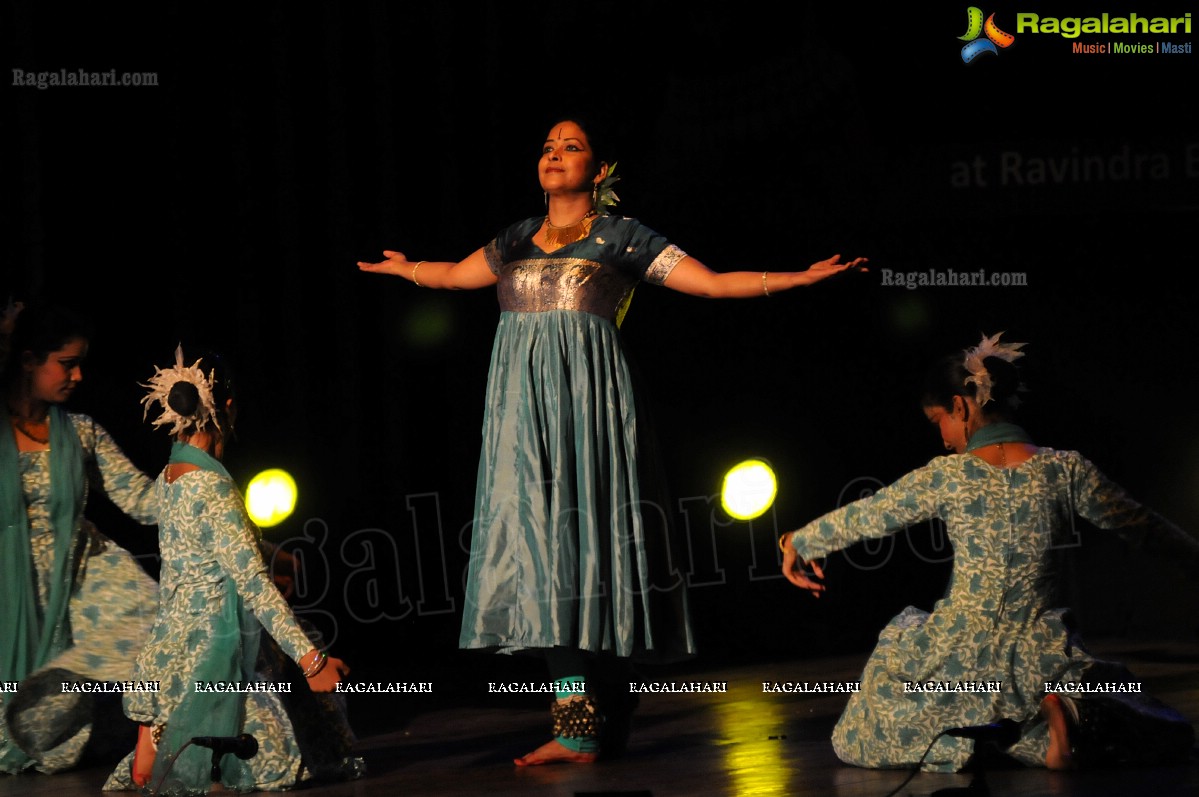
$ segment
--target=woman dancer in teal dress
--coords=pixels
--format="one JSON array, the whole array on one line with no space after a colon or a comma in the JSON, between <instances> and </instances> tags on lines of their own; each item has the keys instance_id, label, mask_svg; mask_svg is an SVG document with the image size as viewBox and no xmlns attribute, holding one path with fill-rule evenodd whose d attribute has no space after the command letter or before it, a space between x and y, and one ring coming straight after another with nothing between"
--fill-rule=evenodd
<instances>
[{"instance_id":1,"label":"woman dancer in teal dress","mask_svg":"<svg viewBox=\"0 0 1199 797\"><path fill-rule=\"evenodd\" d=\"M838 255L797 272L713 272L637 220L612 215L614 171L588 127L572 117L553 123L543 144L538 173L547 201L547 214L516 223L461 262L411 261L401 252L385 251L386 261L358 264L361 270L400 276L423 288L478 289L496 285L501 312L490 368L461 647L496 651L539 650L546 654L551 677L558 685L596 682L602 654L624 660L636 654L692 653L692 643L681 586L666 591L654 579L656 550L664 544L648 531L639 506L646 499L638 482L638 414L629 372L621 350L618 327L636 284L645 281L699 297L758 298L814 283L861 265L863 258L841 263ZM603 712L614 713L614 703L598 711L594 687L584 696L563 687L553 707L555 738L515 763L590 762L597 758Z\"/></svg>"},{"instance_id":2,"label":"woman dancer in teal dress","mask_svg":"<svg viewBox=\"0 0 1199 797\"><path fill-rule=\"evenodd\" d=\"M213 751L190 742L196 737L233 737L248 733L257 741L257 751L247 761L228 753L221 762L221 784L236 791L288 789L309 777L304 756L275 684L256 675L260 631L264 628L302 670L312 691L331 692L349 668L314 647L268 574L259 546L258 530L249 519L241 495L221 460L235 420L236 409L228 376L212 357L185 367L181 348L173 368L157 369L144 403L161 411L154 425L167 425L175 439L168 464L154 484L160 505L161 602L150 637L136 659L134 681L158 684L158 691L133 691L124 696L126 714L141 724L137 748L119 765L104 787L108 791L147 785L155 794L204 794L212 786L211 767ZM346 758L343 778L357 775L359 761ZM233 683L248 688L231 691Z\"/></svg>"},{"instance_id":3,"label":"woman dancer in teal dress","mask_svg":"<svg viewBox=\"0 0 1199 797\"><path fill-rule=\"evenodd\" d=\"M104 744L133 733L133 725L86 689L96 682L126 682L132 677L133 661L148 632L156 606L157 585L130 553L99 533L84 517L89 491L98 488L130 517L146 525L156 523L158 507L150 479L127 459L108 433L89 416L65 411L63 407L81 382L91 326L68 309L40 303L8 306L0 326L0 370L3 374L4 400L0 410L0 683L17 685L0 691L0 772L57 772L78 765L87 748L105 753ZM78 686L64 692L63 682Z\"/></svg>"},{"instance_id":4,"label":"woman dancer in teal dress","mask_svg":"<svg viewBox=\"0 0 1199 797\"><path fill-rule=\"evenodd\" d=\"M1102 763L1157 763L1184 760L1194 740L1191 723L1150 697L1120 688L1135 681L1121 665L1092 658L1072 629L1068 610L1054 608L1058 555L1078 544L1072 520L1076 515L1102 529L1120 529L1136 541L1188 563L1199 563L1199 542L1131 499L1079 453L1038 447L1012 419L1020 378L1013 363L1022 344L1003 344L997 335L944 362L933 374L924 397L924 411L954 454L940 457L871 496L844 506L781 538L784 574L791 582L817 596L824 590L822 569L814 560L863 540L880 538L935 517L945 522L954 551L953 577L947 593L929 613L908 606L883 631L861 677L861 691L852 695L833 733L833 748L844 762L866 767L905 768L922 765L927 771L958 772L972 758L976 743L968 734L941 735L945 730L988 726L1009 731L1005 753L1028 765L1060 769ZM1114 685L1113 692L1080 693L1079 684Z\"/></svg>"}]
</instances>

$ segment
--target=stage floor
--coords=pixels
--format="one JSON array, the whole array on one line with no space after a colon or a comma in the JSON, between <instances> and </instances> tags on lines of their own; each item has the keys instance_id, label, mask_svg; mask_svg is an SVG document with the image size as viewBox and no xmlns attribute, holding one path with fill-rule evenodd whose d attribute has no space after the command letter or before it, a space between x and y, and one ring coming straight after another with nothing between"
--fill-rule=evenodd
<instances>
[{"instance_id":1,"label":"stage floor","mask_svg":"<svg viewBox=\"0 0 1199 797\"><path fill-rule=\"evenodd\" d=\"M693 795L752 795L885 797L903 784L908 772L867 770L841 765L832 751L828 737L847 696L843 694L763 695L762 681L855 681L867 654L804 661L749 664L713 669L692 665L672 676L655 675L656 680L728 684L728 693L643 694L627 753L619 759L594 764L517 768L511 761L546 739L548 713L540 708L541 701L491 699L475 704L438 705L406 716L388 709L387 696L350 706L368 730L362 733L358 750L368 766L368 776L356 782L301 788L310 797L416 795L422 797L458 795L550 795L566 797L689 797ZM1199 794L1199 758L1186 767L1071 773L1022 768L991 769L979 774L917 774L900 790L899 795L975 794L1070 797L1096 797L1152 794L1156 797ZM1194 721L1199 719L1199 645L1121 641L1090 646L1097 655L1126 662L1146 688ZM111 764L58 775L0 776L0 796L29 795L62 797L97 796Z\"/></svg>"}]
</instances>

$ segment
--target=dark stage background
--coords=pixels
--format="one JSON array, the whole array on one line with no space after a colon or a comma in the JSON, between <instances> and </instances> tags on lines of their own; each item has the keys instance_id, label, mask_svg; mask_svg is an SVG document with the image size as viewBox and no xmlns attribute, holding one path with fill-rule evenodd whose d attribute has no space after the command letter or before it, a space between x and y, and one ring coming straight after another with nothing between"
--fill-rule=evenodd
<instances>
[{"instance_id":1,"label":"dark stage background","mask_svg":"<svg viewBox=\"0 0 1199 797\"><path fill-rule=\"evenodd\" d=\"M322 626L362 677L432 681L482 663L455 650L488 358L497 312L493 292L438 294L354 266L393 247L419 259L461 259L512 221L543 212L534 165L550 117L558 107L594 107L614 124L623 214L638 217L717 270L798 269L834 253L871 258L871 272L764 299L711 302L642 286L622 331L651 407L673 498L669 509L689 539L692 609L703 663L867 650L885 620L908 603L928 607L942 592L949 569L930 528L830 559L828 596L817 603L782 582L773 545L777 535L940 454L940 439L916 404L920 372L931 359L998 330L1027 345L1028 427L1040 444L1081 450L1138 497L1192 531L1199 531L1199 427L1194 280L1199 134L1191 122L1196 55L1080 55L1059 35L1017 35L1013 47L962 63L966 5L622 3L542 4L330 3L317 13L284 3L245 3L232 12L200 4L6 4L2 30L10 70L154 72L157 87L4 87L3 291L18 298L45 296L81 307L98 325L77 409L93 414L149 473L161 468L168 442L141 422L138 382L169 361L176 343L219 346L237 366L243 412L229 467L240 477L272 465L291 469L302 490L296 514L266 535L301 551L307 570L296 608ZM1132 551L1120 540L1085 528L1064 588L1088 634L1194 639L1195 575ZM724 469L746 455L768 458L782 482L774 511L751 524L728 521L715 499ZM1025 287L898 287L884 284L884 271L1025 275ZM1185 4L1036 4L1039 14L1181 16ZM149 555L155 540L97 497L89 511L107 533ZM983 8L1011 33L1020 3ZM1189 36L1088 36L1079 40L1191 41ZM482 680L508 665L486 660Z\"/></svg>"}]
</instances>

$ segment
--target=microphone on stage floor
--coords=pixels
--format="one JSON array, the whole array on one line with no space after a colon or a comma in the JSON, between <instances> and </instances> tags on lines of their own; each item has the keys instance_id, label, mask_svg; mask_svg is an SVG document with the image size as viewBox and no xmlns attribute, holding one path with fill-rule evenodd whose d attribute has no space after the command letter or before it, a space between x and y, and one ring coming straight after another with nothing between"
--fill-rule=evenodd
<instances>
[{"instance_id":1,"label":"microphone on stage floor","mask_svg":"<svg viewBox=\"0 0 1199 797\"><path fill-rule=\"evenodd\" d=\"M984 725L949 728L942 731L943 735L973 739L977 741L989 741L997 743L1000 747L1008 747L1020 739L1020 723L1010 719L1002 719L996 722Z\"/></svg>"},{"instance_id":2,"label":"microphone on stage floor","mask_svg":"<svg viewBox=\"0 0 1199 797\"><path fill-rule=\"evenodd\" d=\"M994 742L1002 748L1008 748L1020 739L1021 723L1005 718L993 723L975 726L952 727L942 730L930 743L922 756L905 780L885 796L894 797L920 770L925 759L941 736L949 736ZM985 782L981 780L981 770L977 770L974 778L969 787L942 789L932 793L931 797L951 797L951 795L989 795Z\"/></svg>"},{"instance_id":3,"label":"microphone on stage floor","mask_svg":"<svg viewBox=\"0 0 1199 797\"><path fill-rule=\"evenodd\" d=\"M258 753L258 742L252 735L244 734L234 737L218 737L206 736L192 737L191 743L212 749L215 754L232 754L243 760L248 760Z\"/></svg>"}]
</instances>

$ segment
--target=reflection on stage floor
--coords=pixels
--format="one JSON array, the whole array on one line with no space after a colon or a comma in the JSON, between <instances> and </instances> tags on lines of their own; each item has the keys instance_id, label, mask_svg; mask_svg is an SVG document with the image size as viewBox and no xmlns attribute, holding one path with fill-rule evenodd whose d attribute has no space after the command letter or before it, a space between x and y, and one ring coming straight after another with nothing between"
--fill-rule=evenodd
<instances>
[{"instance_id":1,"label":"reflection on stage floor","mask_svg":"<svg viewBox=\"0 0 1199 797\"><path fill-rule=\"evenodd\" d=\"M846 693L764 694L763 682L853 682L866 658L864 654L799 661L757 663L715 668L700 662L653 674L654 681L708 685L727 684L727 692L690 692L642 695L628 749L623 757L594 764L517 768L511 761L545 741L548 718L543 696L490 696L476 701L463 698L427 701L427 708L404 712L387 702L411 698L370 695L352 695L351 716L360 730L359 754L366 760L369 775L356 782L303 787L300 791L312 797L419 795L423 797L479 795L560 795L564 797L691 797L695 795L772 795L800 797L973 794L1070 797L1142 795L1169 797L1199 794L1199 759L1180 767L1066 773L1012 766L951 775L922 774L861 769L840 764L831 749L829 735L847 697ZM1199 719L1199 645L1120 642L1092 646L1096 654L1126 662L1148 690L1193 720ZM0 776L0 794L69 797L98 794L111 763L60 775Z\"/></svg>"}]
</instances>

